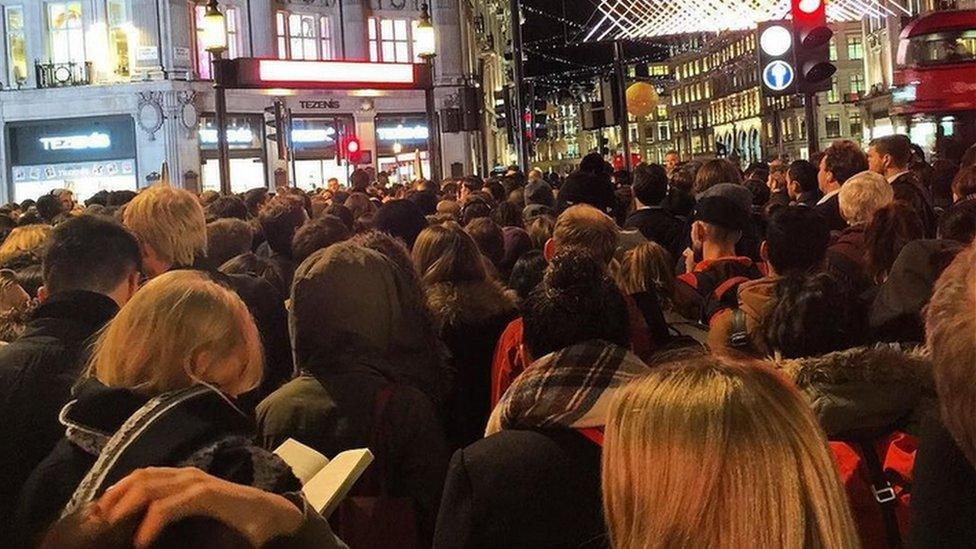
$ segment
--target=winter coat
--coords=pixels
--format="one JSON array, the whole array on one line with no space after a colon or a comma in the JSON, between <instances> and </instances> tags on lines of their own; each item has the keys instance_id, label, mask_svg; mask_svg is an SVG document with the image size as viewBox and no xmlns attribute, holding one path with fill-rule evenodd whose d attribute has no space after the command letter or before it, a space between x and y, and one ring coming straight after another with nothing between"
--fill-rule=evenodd
<instances>
[{"instance_id":1,"label":"winter coat","mask_svg":"<svg viewBox=\"0 0 976 549\"><path fill-rule=\"evenodd\" d=\"M504 430L456 452L450 464L433 545L435 549L490 548L576 548L588 544L594 547L607 547L606 530L603 518L600 476L601 448L574 429L552 428Z\"/></svg>"},{"instance_id":2,"label":"winter coat","mask_svg":"<svg viewBox=\"0 0 976 549\"><path fill-rule=\"evenodd\" d=\"M61 412L61 421L66 426L65 436L35 470L24 485L18 508L16 523L20 541L35 539L65 510L69 511L97 498L108 488L135 470L144 467L175 467L192 466L229 481L250 485L276 493L295 491L301 487L287 464L275 455L252 444L253 424L227 397L203 385L150 398L126 389L108 388L94 380L88 380L77 388L75 398Z\"/></svg>"},{"instance_id":3,"label":"winter coat","mask_svg":"<svg viewBox=\"0 0 976 549\"><path fill-rule=\"evenodd\" d=\"M923 188L915 174L911 172L905 172L897 177L891 184L895 200L905 202L918 215L924 229L925 237L930 238L936 237L937 218L932 205L932 200L927 190Z\"/></svg>"},{"instance_id":4,"label":"winter coat","mask_svg":"<svg viewBox=\"0 0 976 549\"><path fill-rule=\"evenodd\" d=\"M969 548L976 547L976 470L971 462L967 459L950 434L936 417L931 417L925 425L920 441L914 469L914 482L911 503L911 537L909 546L918 549Z\"/></svg>"},{"instance_id":5,"label":"winter coat","mask_svg":"<svg viewBox=\"0 0 976 549\"><path fill-rule=\"evenodd\" d=\"M831 440L889 431L895 428L917 436L923 418L934 408L935 396L930 362L922 355L886 347L860 347L821 356L781 361L776 365L806 394L821 425Z\"/></svg>"},{"instance_id":6,"label":"winter coat","mask_svg":"<svg viewBox=\"0 0 976 549\"><path fill-rule=\"evenodd\" d=\"M637 229L649 240L657 243L667 250L673 259L677 260L681 255L680 245L681 241L681 233L684 223L666 209L662 207L650 207L637 210L628 217L624 225L625 229Z\"/></svg>"},{"instance_id":7,"label":"winter coat","mask_svg":"<svg viewBox=\"0 0 976 549\"><path fill-rule=\"evenodd\" d=\"M53 295L34 311L24 333L18 340L0 348L0 432L0 440L7 441L0 446L0 542L5 538L5 531L15 509L17 495L31 472L51 451L64 434L64 428L58 421L59 412L69 399L71 387L77 379L87 358L87 342L118 312L118 305L110 298L101 294L83 291L73 291Z\"/></svg>"},{"instance_id":8,"label":"winter coat","mask_svg":"<svg viewBox=\"0 0 976 549\"><path fill-rule=\"evenodd\" d=\"M848 225L846 221L841 215L839 207L839 194L835 194L822 203L814 206L814 210L825 220L830 231L843 231Z\"/></svg>"},{"instance_id":9,"label":"winter coat","mask_svg":"<svg viewBox=\"0 0 976 549\"><path fill-rule=\"evenodd\" d=\"M833 275L850 286L856 294L861 294L875 284L868 272L867 251L864 238L865 225L861 224L848 227L841 232L834 243L826 251L826 271Z\"/></svg>"},{"instance_id":10,"label":"winter coat","mask_svg":"<svg viewBox=\"0 0 976 549\"><path fill-rule=\"evenodd\" d=\"M745 348L733 348L728 341L733 329L733 309L725 309L716 314L711 320L708 337L708 346L713 354L742 353L758 357L765 357L771 354L765 342L762 326L772 307L777 285L781 278L777 276L763 278L742 283L738 290L738 307L744 314L746 332L749 338L749 345Z\"/></svg>"},{"instance_id":11,"label":"winter coat","mask_svg":"<svg viewBox=\"0 0 976 549\"><path fill-rule=\"evenodd\" d=\"M440 283L427 287L428 304L441 329L441 337L451 353L450 363L455 373L455 382L446 413L446 432L450 447L454 449L466 446L482 437L490 411L492 353L502 331L517 314L517 296L493 280L452 284Z\"/></svg>"}]
</instances>

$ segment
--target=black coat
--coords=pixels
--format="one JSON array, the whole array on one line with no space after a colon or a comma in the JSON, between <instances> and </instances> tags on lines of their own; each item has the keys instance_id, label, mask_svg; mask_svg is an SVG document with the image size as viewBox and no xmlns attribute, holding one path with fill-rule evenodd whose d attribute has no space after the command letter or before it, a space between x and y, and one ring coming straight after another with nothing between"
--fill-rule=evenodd
<instances>
[{"instance_id":1,"label":"black coat","mask_svg":"<svg viewBox=\"0 0 976 549\"><path fill-rule=\"evenodd\" d=\"M932 238L936 237L937 218L933 208L931 198L918 181L917 177L911 171L901 175L891 182L894 198L907 204L918 214L923 226L926 238Z\"/></svg>"},{"instance_id":2,"label":"black coat","mask_svg":"<svg viewBox=\"0 0 976 549\"><path fill-rule=\"evenodd\" d=\"M923 549L976 547L976 471L942 425L933 418L927 425L920 440L913 472L914 480L911 502L911 547Z\"/></svg>"},{"instance_id":3,"label":"black coat","mask_svg":"<svg viewBox=\"0 0 976 549\"><path fill-rule=\"evenodd\" d=\"M815 211L821 215L826 220L829 231L843 231L848 225L841 215L839 208L839 194L835 194L826 200L825 202L814 207Z\"/></svg>"},{"instance_id":4,"label":"black coat","mask_svg":"<svg viewBox=\"0 0 976 549\"><path fill-rule=\"evenodd\" d=\"M5 441L0 446L0 540L4 539L4 531L16 505L16 497L31 472L51 451L65 432L58 420L59 412L70 397L70 391L87 357L86 342L116 314L118 308L115 302L105 295L82 291L57 293L35 310L22 337L0 349L0 419L0 440Z\"/></svg>"},{"instance_id":5,"label":"black coat","mask_svg":"<svg viewBox=\"0 0 976 549\"><path fill-rule=\"evenodd\" d=\"M606 533L602 510L600 471L601 448L575 430L554 428L550 430L504 430L454 453L448 474L434 541L434 548L520 548L606 546Z\"/></svg>"},{"instance_id":6,"label":"black coat","mask_svg":"<svg viewBox=\"0 0 976 549\"><path fill-rule=\"evenodd\" d=\"M149 421L144 419L126 431L130 436L113 459L103 462L105 478L94 490L94 497L135 470L144 467L168 467L193 466L224 479L278 493L298 490L300 485L288 466L279 458L253 444L253 422L225 398L212 390L201 387L168 394L181 398ZM23 486L15 520L16 539L22 542L36 538L57 518L104 451L111 451L107 442L134 414L150 401L147 397L127 389L109 388L94 380L88 380L75 389L74 400L60 413L67 433L32 473Z\"/></svg>"},{"instance_id":7,"label":"black coat","mask_svg":"<svg viewBox=\"0 0 976 549\"><path fill-rule=\"evenodd\" d=\"M632 213L626 220L623 228L628 229L633 228L639 230L644 237L664 247L671 255L673 259L677 260L683 250L680 249L682 232L684 224L681 220L667 210L661 207L651 207L638 210Z\"/></svg>"}]
</instances>

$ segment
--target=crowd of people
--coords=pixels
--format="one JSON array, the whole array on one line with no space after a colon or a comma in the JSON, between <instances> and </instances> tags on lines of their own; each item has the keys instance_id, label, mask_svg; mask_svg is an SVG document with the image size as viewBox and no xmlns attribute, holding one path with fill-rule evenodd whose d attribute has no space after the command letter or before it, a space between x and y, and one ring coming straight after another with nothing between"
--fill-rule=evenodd
<instances>
[{"instance_id":1,"label":"crowd of people","mask_svg":"<svg viewBox=\"0 0 976 549\"><path fill-rule=\"evenodd\" d=\"M102 192L79 204L67 189L0 209L0 529L0 539L15 547L615 547L974 547L976 536L976 146L957 164L927 158L905 135L876 138L865 151L852 141L838 141L811 159L739 166L725 159L685 160L670 152L664 162L616 172L596 153L564 178L540 171L392 185L357 169L346 187L257 189L229 197L156 185L136 192ZM294 471L272 451L292 438L328 456L368 446L376 459L335 512L324 518L308 505Z\"/></svg>"}]
</instances>

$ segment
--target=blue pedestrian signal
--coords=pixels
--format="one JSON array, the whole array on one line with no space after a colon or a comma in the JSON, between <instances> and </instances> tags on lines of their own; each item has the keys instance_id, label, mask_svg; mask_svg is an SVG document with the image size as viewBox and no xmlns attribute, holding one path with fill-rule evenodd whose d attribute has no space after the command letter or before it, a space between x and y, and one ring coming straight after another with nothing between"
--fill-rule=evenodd
<instances>
[{"instance_id":1,"label":"blue pedestrian signal","mask_svg":"<svg viewBox=\"0 0 976 549\"><path fill-rule=\"evenodd\" d=\"M763 81L766 87L773 91L782 91L790 87L793 83L795 79L795 72L793 67L788 63L782 60L774 60L765 66L762 73Z\"/></svg>"}]
</instances>

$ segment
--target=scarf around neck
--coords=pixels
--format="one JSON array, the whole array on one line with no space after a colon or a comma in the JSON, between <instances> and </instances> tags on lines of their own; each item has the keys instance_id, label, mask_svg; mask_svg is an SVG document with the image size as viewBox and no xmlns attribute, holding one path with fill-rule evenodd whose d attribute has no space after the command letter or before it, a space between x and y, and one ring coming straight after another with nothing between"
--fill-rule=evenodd
<instances>
[{"instance_id":1,"label":"scarf around neck","mask_svg":"<svg viewBox=\"0 0 976 549\"><path fill-rule=\"evenodd\" d=\"M490 416L486 431L486 437L505 429L562 427L567 428L580 428L601 427L605 425L611 401L617 390L633 380L649 372L649 367L628 349L600 340L590 340L542 357L530 365L513 383L502 397Z\"/></svg>"}]
</instances>

